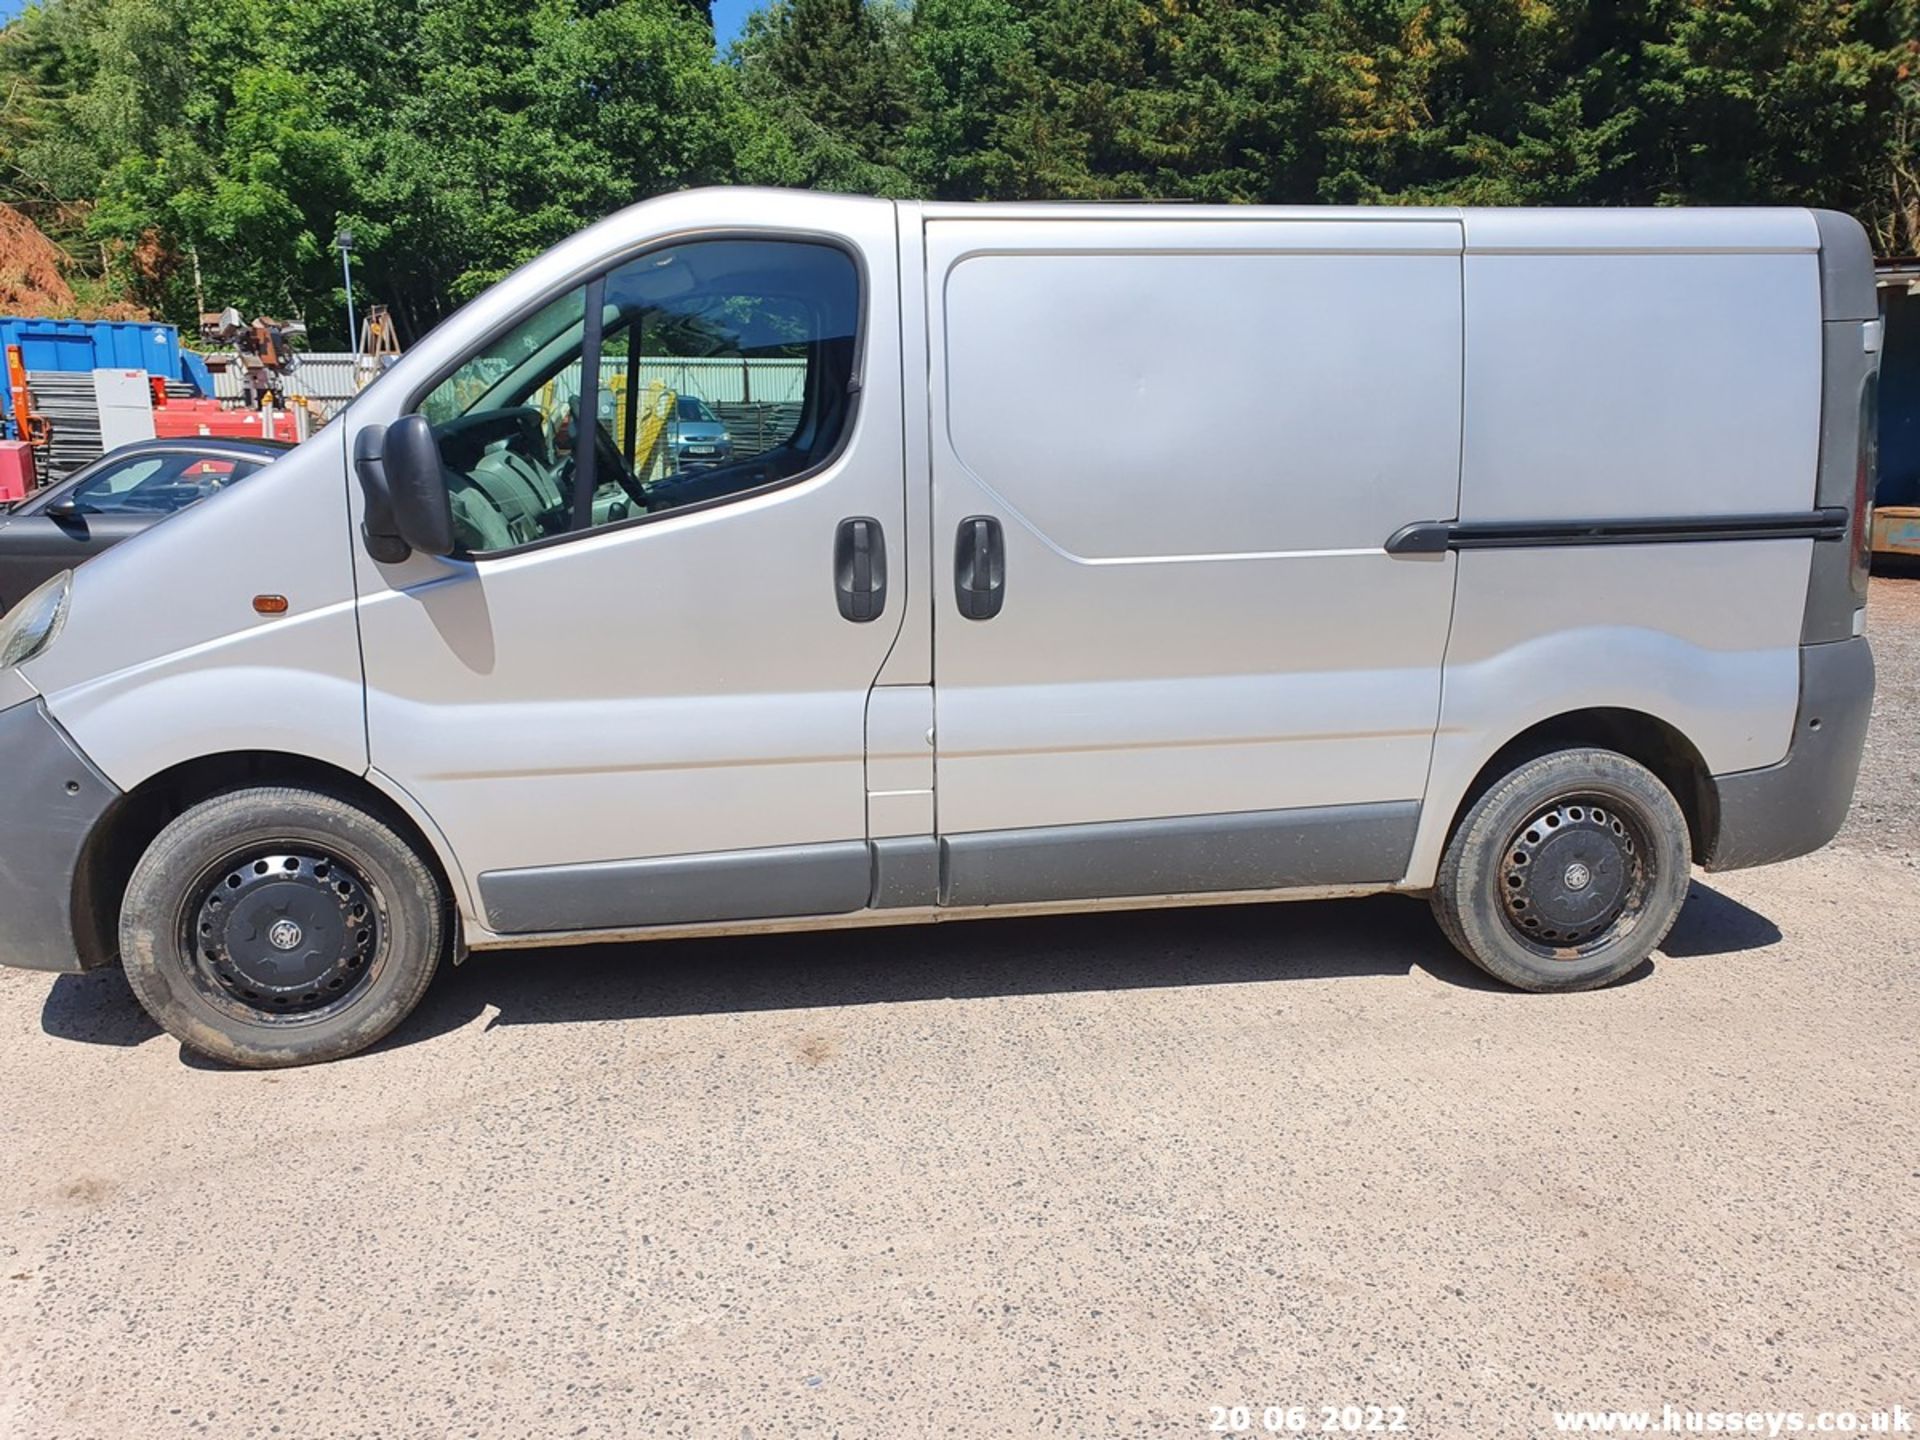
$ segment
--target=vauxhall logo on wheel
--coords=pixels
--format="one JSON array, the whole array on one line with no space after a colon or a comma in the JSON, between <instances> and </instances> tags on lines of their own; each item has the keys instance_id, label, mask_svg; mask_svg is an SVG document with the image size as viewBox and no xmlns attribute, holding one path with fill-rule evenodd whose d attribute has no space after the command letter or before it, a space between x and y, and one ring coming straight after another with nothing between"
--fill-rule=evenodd
<instances>
[{"instance_id":1,"label":"vauxhall logo on wheel","mask_svg":"<svg viewBox=\"0 0 1920 1440\"><path fill-rule=\"evenodd\" d=\"M270 927L267 938L276 949L283 951L292 951L301 944L304 936L301 926L291 919L283 918Z\"/></svg>"}]
</instances>

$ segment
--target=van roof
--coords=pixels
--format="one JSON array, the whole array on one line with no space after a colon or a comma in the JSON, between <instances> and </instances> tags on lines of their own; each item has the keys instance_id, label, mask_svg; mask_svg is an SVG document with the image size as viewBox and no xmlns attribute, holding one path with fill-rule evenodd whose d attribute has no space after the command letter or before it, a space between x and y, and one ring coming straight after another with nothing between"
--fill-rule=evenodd
<instances>
[{"instance_id":1,"label":"van roof","mask_svg":"<svg viewBox=\"0 0 1920 1440\"><path fill-rule=\"evenodd\" d=\"M1526 208L1364 205L1230 205L1140 200L1127 202L1033 201L1004 202L884 201L869 197L761 187L704 187L660 195L639 203L643 206L688 204L704 193L736 212L762 198L785 211L797 205L825 210L893 204L936 222L1013 220L1106 222L1148 219L1159 223L1212 222L1361 222L1387 225L1439 221L1460 224L1468 253L1688 253L1813 253L1833 239L1835 222L1852 229L1855 223L1839 215L1797 207L1547 207Z\"/></svg>"},{"instance_id":2,"label":"van roof","mask_svg":"<svg viewBox=\"0 0 1920 1440\"><path fill-rule=\"evenodd\" d=\"M1651 252L1814 252L1820 248L1819 228L1813 213L1805 208L1769 207L1521 208L1355 206L1274 206L1131 203L1025 202L924 202L920 208L926 220L990 220L1109 221L1147 216L1159 221L1398 223L1444 221L1461 223L1468 252L1499 253L1536 251Z\"/></svg>"}]
</instances>

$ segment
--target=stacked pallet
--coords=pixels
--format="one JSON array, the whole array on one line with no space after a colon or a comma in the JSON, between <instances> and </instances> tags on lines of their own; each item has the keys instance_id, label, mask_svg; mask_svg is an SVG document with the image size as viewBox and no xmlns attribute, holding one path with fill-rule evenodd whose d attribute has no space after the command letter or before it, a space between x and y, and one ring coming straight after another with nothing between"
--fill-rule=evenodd
<instances>
[{"instance_id":1,"label":"stacked pallet","mask_svg":"<svg viewBox=\"0 0 1920 1440\"><path fill-rule=\"evenodd\" d=\"M50 422L51 442L39 456L42 483L57 483L99 457L103 449L98 402L92 372L32 371L27 380L35 411Z\"/></svg>"}]
</instances>

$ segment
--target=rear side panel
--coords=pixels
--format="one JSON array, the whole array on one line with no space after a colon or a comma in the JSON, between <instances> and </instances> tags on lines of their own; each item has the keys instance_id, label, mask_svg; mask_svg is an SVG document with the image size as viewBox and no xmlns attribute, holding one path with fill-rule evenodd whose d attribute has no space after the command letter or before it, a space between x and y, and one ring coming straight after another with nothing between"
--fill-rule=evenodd
<instances>
[{"instance_id":1,"label":"rear side panel","mask_svg":"<svg viewBox=\"0 0 1920 1440\"><path fill-rule=\"evenodd\" d=\"M1815 549L1842 551L1841 541L1743 537L1741 527L1760 517L1812 514L1821 449L1822 291L1818 225L1806 211L1700 212L1677 214L1467 213L1464 452L1459 517L1462 522L1556 522L1563 534L1532 547L1459 553L1458 587L1427 806L1406 883L1430 885L1450 823L1475 776L1500 747L1535 723L1588 707L1637 711L1668 723L1689 739L1714 774L1772 765L1788 754L1799 696L1801 639ZM1700 521L1715 538L1668 544L1594 544L1580 524L1653 518Z\"/></svg>"},{"instance_id":2,"label":"rear side panel","mask_svg":"<svg viewBox=\"0 0 1920 1440\"><path fill-rule=\"evenodd\" d=\"M1871 251L1865 232L1857 222L1836 212L1816 211L1821 247L1823 377L1817 490L1819 506L1846 507L1852 514L1852 544L1816 548L1802 640L1809 644L1833 642L1863 633L1858 621L1866 604L1869 538L1865 510L1871 498L1872 396L1880 354L1877 336L1864 328L1879 318Z\"/></svg>"},{"instance_id":3,"label":"rear side panel","mask_svg":"<svg viewBox=\"0 0 1920 1440\"><path fill-rule=\"evenodd\" d=\"M1819 441L1820 302L1817 258L1810 253L1714 255L1472 254L1466 257L1467 366L1461 518L1471 522L1758 514L1809 509Z\"/></svg>"},{"instance_id":4,"label":"rear side panel","mask_svg":"<svg viewBox=\"0 0 1920 1440\"><path fill-rule=\"evenodd\" d=\"M1860 224L1837 212L1817 211L1822 309L1823 377L1817 503L1848 516L1844 540L1814 545L1799 655L1799 687L1791 740L1785 758L1763 768L1716 776L1717 821L1703 860L1712 871L1764 864L1808 853L1828 843L1843 825L1854 790L1872 707L1875 666L1864 633L1870 535L1868 514L1875 483L1875 388L1882 345L1870 247Z\"/></svg>"}]
</instances>

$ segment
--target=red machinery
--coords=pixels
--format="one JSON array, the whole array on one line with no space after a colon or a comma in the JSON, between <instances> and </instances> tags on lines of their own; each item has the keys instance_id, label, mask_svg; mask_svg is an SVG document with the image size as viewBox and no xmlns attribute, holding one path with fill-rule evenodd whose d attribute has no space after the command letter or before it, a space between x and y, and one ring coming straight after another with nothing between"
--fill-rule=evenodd
<instances>
[{"instance_id":1,"label":"red machinery","mask_svg":"<svg viewBox=\"0 0 1920 1440\"><path fill-rule=\"evenodd\" d=\"M204 436L277 440L295 444L300 439L297 418L290 410L223 409L218 400L169 398L164 406L156 407L153 414L156 437L162 438Z\"/></svg>"},{"instance_id":2,"label":"red machinery","mask_svg":"<svg viewBox=\"0 0 1920 1440\"><path fill-rule=\"evenodd\" d=\"M287 401L285 378L298 368L300 361L291 348L291 339L306 333L305 325L297 322L283 322L260 315L251 322L244 322L238 309L230 307L222 311L201 314L200 335L207 343L233 347L244 377L243 392L247 408L258 409L266 405L284 409Z\"/></svg>"}]
</instances>

